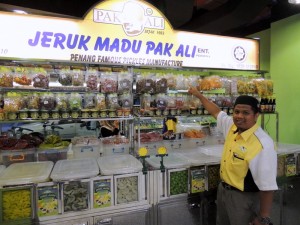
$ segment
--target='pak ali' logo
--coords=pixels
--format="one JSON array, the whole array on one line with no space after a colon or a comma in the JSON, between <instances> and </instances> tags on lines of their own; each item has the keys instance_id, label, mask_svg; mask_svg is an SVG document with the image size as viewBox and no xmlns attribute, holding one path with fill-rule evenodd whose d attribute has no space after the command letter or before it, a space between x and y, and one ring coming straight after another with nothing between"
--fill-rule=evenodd
<instances>
[{"instance_id":1,"label":"'pak ali' logo","mask_svg":"<svg viewBox=\"0 0 300 225\"><path fill-rule=\"evenodd\" d=\"M246 52L244 48L240 46L236 46L238 47L235 47L233 51L234 57L235 59L241 62L244 61L245 57L246 59Z\"/></svg>"},{"instance_id":2,"label":"'pak ali' logo","mask_svg":"<svg viewBox=\"0 0 300 225\"><path fill-rule=\"evenodd\" d=\"M121 12L101 9L97 9L95 8L93 12L93 16L94 22L110 24L118 25L122 25L124 32L129 36L135 36L139 35L143 32L145 28L164 30L165 26L165 22L164 18L155 16L150 16L153 14L153 10L150 8L144 9L141 5L137 3L132 1L125 2Z\"/></svg>"}]
</instances>

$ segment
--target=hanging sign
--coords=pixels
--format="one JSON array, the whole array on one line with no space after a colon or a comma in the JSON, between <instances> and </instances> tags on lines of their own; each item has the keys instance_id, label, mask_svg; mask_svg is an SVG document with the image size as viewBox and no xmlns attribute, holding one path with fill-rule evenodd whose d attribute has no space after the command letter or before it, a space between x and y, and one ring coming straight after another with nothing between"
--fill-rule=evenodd
<instances>
[{"instance_id":1,"label":"hanging sign","mask_svg":"<svg viewBox=\"0 0 300 225\"><path fill-rule=\"evenodd\" d=\"M92 8L87 14L83 20L79 20L27 15L18 15L11 13L0 13L0 27L5 27L0 34L0 59L17 59L59 61L99 64L166 67L187 67L253 70L259 70L259 44L257 40L187 32L173 30L172 26L160 11L145 1L133 0L108 0L100 3Z\"/></svg>"}]
</instances>

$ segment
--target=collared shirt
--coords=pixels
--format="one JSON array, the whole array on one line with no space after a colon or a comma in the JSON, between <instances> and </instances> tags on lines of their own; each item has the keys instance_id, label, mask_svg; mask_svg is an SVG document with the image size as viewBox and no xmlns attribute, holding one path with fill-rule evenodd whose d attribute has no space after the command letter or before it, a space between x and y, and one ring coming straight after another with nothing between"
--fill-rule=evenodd
<instances>
[{"instance_id":1,"label":"collared shirt","mask_svg":"<svg viewBox=\"0 0 300 225\"><path fill-rule=\"evenodd\" d=\"M256 124L254 126L238 135L237 128L233 123L233 119L224 112L220 112L217 118L217 123L218 127L222 132L225 138L224 150L222 154L220 172L220 176L223 181L243 191L245 190L245 179L250 170L252 176L255 183L259 190L263 191L272 190L277 190L278 188L276 180L277 170L277 155L275 150L273 141L265 131Z\"/></svg>"}]
</instances>

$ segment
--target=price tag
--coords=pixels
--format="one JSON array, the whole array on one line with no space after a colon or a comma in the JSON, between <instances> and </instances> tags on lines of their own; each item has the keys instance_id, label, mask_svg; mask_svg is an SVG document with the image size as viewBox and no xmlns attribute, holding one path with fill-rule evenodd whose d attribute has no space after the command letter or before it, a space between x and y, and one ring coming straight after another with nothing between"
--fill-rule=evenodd
<instances>
[{"instance_id":1,"label":"price tag","mask_svg":"<svg viewBox=\"0 0 300 225\"><path fill-rule=\"evenodd\" d=\"M286 158L286 176L295 176L296 174L296 158L292 153L290 156L289 154Z\"/></svg>"}]
</instances>

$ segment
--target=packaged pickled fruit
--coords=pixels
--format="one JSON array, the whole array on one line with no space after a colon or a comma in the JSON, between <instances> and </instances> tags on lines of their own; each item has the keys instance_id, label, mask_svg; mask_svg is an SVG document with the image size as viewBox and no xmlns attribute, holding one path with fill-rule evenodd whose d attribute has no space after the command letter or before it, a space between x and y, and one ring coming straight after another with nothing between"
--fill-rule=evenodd
<instances>
[{"instance_id":1,"label":"packaged pickled fruit","mask_svg":"<svg viewBox=\"0 0 300 225\"><path fill-rule=\"evenodd\" d=\"M5 119L5 114L3 109L1 107L0 110L0 119L1 121Z\"/></svg>"},{"instance_id":2,"label":"packaged pickled fruit","mask_svg":"<svg viewBox=\"0 0 300 225\"><path fill-rule=\"evenodd\" d=\"M0 87L13 87L13 72L11 68L4 66L0 66Z\"/></svg>"},{"instance_id":3,"label":"packaged pickled fruit","mask_svg":"<svg viewBox=\"0 0 300 225\"><path fill-rule=\"evenodd\" d=\"M189 95L188 97L187 95L189 106L189 108L193 108L196 109L200 107L201 106L201 102L197 97Z\"/></svg>"},{"instance_id":4,"label":"packaged pickled fruit","mask_svg":"<svg viewBox=\"0 0 300 225\"><path fill-rule=\"evenodd\" d=\"M172 196L173 195L184 194L188 192L188 171L186 170L180 170L176 171L176 170L170 172L169 194Z\"/></svg>"},{"instance_id":5,"label":"packaged pickled fruit","mask_svg":"<svg viewBox=\"0 0 300 225\"><path fill-rule=\"evenodd\" d=\"M149 94L143 94L141 97L141 108L144 109L148 109L152 108L152 104L153 100L151 95Z\"/></svg>"},{"instance_id":6,"label":"packaged pickled fruit","mask_svg":"<svg viewBox=\"0 0 300 225\"><path fill-rule=\"evenodd\" d=\"M147 73L143 73L145 74L139 74L137 75L136 86L136 92L140 94L143 93L147 93L151 94L154 93L155 89L155 75L153 74Z\"/></svg>"},{"instance_id":7,"label":"packaged pickled fruit","mask_svg":"<svg viewBox=\"0 0 300 225\"><path fill-rule=\"evenodd\" d=\"M252 95L257 93L256 86L254 80L255 79L249 79L246 84L247 92L245 93L249 94L253 94Z\"/></svg>"},{"instance_id":8,"label":"packaged pickled fruit","mask_svg":"<svg viewBox=\"0 0 300 225\"><path fill-rule=\"evenodd\" d=\"M132 74L128 73L119 73L118 76L118 93L120 94L124 93L128 93L132 92L133 78Z\"/></svg>"},{"instance_id":9,"label":"packaged pickled fruit","mask_svg":"<svg viewBox=\"0 0 300 225\"><path fill-rule=\"evenodd\" d=\"M167 100L167 108L176 108L176 95L172 93L170 93L169 95L168 93Z\"/></svg>"},{"instance_id":10,"label":"packaged pickled fruit","mask_svg":"<svg viewBox=\"0 0 300 225\"><path fill-rule=\"evenodd\" d=\"M117 73L112 73L113 72L109 73L102 73L100 77L100 92L103 93L117 93L118 89L118 78Z\"/></svg>"},{"instance_id":11,"label":"packaged pickled fruit","mask_svg":"<svg viewBox=\"0 0 300 225\"><path fill-rule=\"evenodd\" d=\"M167 83L168 88L171 90L175 90L177 85L177 76L171 73L169 73L165 75L168 82Z\"/></svg>"},{"instance_id":12,"label":"packaged pickled fruit","mask_svg":"<svg viewBox=\"0 0 300 225\"><path fill-rule=\"evenodd\" d=\"M42 95L41 93L39 104L39 109L42 110L54 110L56 106L56 101L55 97L53 93L43 93Z\"/></svg>"},{"instance_id":13,"label":"packaged pickled fruit","mask_svg":"<svg viewBox=\"0 0 300 225\"><path fill-rule=\"evenodd\" d=\"M156 74L155 89L155 93L166 93L168 89L168 81L165 75L163 74Z\"/></svg>"},{"instance_id":14,"label":"packaged pickled fruit","mask_svg":"<svg viewBox=\"0 0 300 225\"><path fill-rule=\"evenodd\" d=\"M28 109L33 109L38 110L39 108L40 97L38 93L31 93L28 97Z\"/></svg>"},{"instance_id":15,"label":"packaged pickled fruit","mask_svg":"<svg viewBox=\"0 0 300 225\"><path fill-rule=\"evenodd\" d=\"M71 86L72 84L72 78L73 78L70 68L64 68L59 71L59 75L58 82L63 86Z\"/></svg>"},{"instance_id":16,"label":"packaged pickled fruit","mask_svg":"<svg viewBox=\"0 0 300 225\"><path fill-rule=\"evenodd\" d=\"M56 105L55 109L58 110L64 111L69 109L69 99L67 94L65 93L57 93L55 96L56 101Z\"/></svg>"},{"instance_id":17,"label":"packaged pickled fruit","mask_svg":"<svg viewBox=\"0 0 300 225\"><path fill-rule=\"evenodd\" d=\"M21 93L18 93L21 100L19 101L21 102L20 105L20 110L26 110L28 109L29 97L29 96L24 93L20 92Z\"/></svg>"},{"instance_id":18,"label":"packaged pickled fruit","mask_svg":"<svg viewBox=\"0 0 300 225\"><path fill-rule=\"evenodd\" d=\"M6 112L11 112L15 113L19 111L21 107L21 100L20 96L16 95L6 95L4 98L4 103L3 110Z\"/></svg>"},{"instance_id":19,"label":"packaged pickled fruit","mask_svg":"<svg viewBox=\"0 0 300 225\"><path fill-rule=\"evenodd\" d=\"M214 102L218 107L222 108L220 107L223 107L223 102L224 96L218 95L216 95L214 99L216 101Z\"/></svg>"},{"instance_id":20,"label":"packaged pickled fruit","mask_svg":"<svg viewBox=\"0 0 300 225\"><path fill-rule=\"evenodd\" d=\"M123 94L119 96L119 103L122 108L131 108L133 105L133 98L131 94L127 93L128 94Z\"/></svg>"},{"instance_id":21,"label":"packaged pickled fruit","mask_svg":"<svg viewBox=\"0 0 300 225\"><path fill-rule=\"evenodd\" d=\"M196 87L198 90L201 90L201 84L203 80L201 76L199 79L198 77L197 83L198 83Z\"/></svg>"},{"instance_id":22,"label":"packaged pickled fruit","mask_svg":"<svg viewBox=\"0 0 300 225\"><path fill-rule=\"evenodd\" d=\"M107 108L106 103L106 99L104 94L102 93L97 93L95 96L95 109L99 110L103 110Z\"/></svg>"},{"instance_id":23,"label":"packaged pickled fruit","mask_svg":"<svg viewBox=\"0 0 300 225\"><path fill-rule=\"evenodd\" d=\"M233 99L229 96L224 96L224 98L222 100L222 107L229 107L227 108L233 107Z\"/></svg>"},{"instance_id":24,"label":"packaged pickled fruit","mask_svg":"<svg viewBox=\"0 0 300 225\"><path fill-rule=\"evenodd\" d=\"M71 182L65 182L63 185L63 206L64 212L77 211L84 210L89 208L89 182L73 181L69 181Z\"/></svg>"},{"instance_id":25,"label":"packaged pickled fruit","mask_svg":"<svg viewBox=\"0 0 300 225\"><path fill-rule=\"evenodd\" d=\"M267 85L267 83L266 83L264 78L258 78L260 79L255 79L254 82L256 86L257 92L257 94L261 97L268 97L268 93L267 88L268 90Z\"/></svg>"},{"instance_id":26,"label":"packaged pickled fruit","mask_svg":"<svg viewBox=\"0 0 300 225\"><path fill-rule=\"evenodd\" d=\"M157 94L155 97L155 107L160 110L163 110L167 108L167 95L163 94Z\"/></svg>"},{"instance_id":27,"label":"packaged pickled fruit","mask_svg":"<svg viewBox=\"0 0 300 225\"><path fill-rule=\"evenodd\" d=\"M26 86L30 86L32 84L32 80L31 73L27 67L15 67L14 70L14 81L17 85Z\"/></svg>"},{"instance_id":28,"label":"packaged pickled fruit","mask_svg":"<svg viewBox=\"0 0 300 225\"><path fill-rule=\"evenodd\" d=\"M243 77L241 77L237 79L237 93L240 94L246 94L248 90L247 87L247 79Z\"/></svg>"},{"instance_id":29,"label":"packaged pickled fruit","mask_svg":"<svg viewBox=\"0 0 300 225\"><path fill-rule=\"evenodd\" d=\"M82 108L82 100L83 98L81 94L79 93L71 93L69 97L69 108L72 110L78 110Z\"/></svg>"},{"instance_id":30,"label":"packaged pickled fruit","mask_svg":"<svg viewBox=\"0 0 300 225\"><path fill-rule=\"evenodd\" d=\"M265 82L266 82L267 90L266 96L272 96L273 94L273 85L274 85L272 80L266 79Z\"/></svg>"},{"instance_id":31,"label":"packaged pickled fruit","mask_svg":"<svg viewBox=\"0 0 300 225\"><path fill-rule=\"evenodd\" d=\"M190 87L196 87L198 86L199 76L197 75L188 75L187 77L186 75L184 80L186 89L188 89Z\"/></svg>"},{"instance_id":32,"label":"packaged pickled fruit","mask_svg":"<svg viewBox=\"0 0 300 225\"><path fill-rule=\"evenodd\" d=\"M237 85L239 78L237 77L231 77L230 82L231 80L231 88L230 93L231 95L235 95L238 94L238 83Z\"/></svg>"},{"instance_id":33,"label":"packaged pickled fruit","mask_svg":"<svg viewBox=\"0 0 300 225\"><path fill-rule=\"evenodd\" d=\"M222 86L225 90L225 94L224 92L225 95L230 95L231 93L231 86L232 82L230 78L223 77L221 78Z\"/></svg>"},{"instance_id":34,"label":"packaged pickled fruit","mask_svg":"<svg viewBox=\"0 0 300 225\"><path fill-rule=\"evenodd\" d=\"M37 67L32 70L33 75L32 80L33 78L33 86L39 88L48 88L49 86L49 76L47 72L44 68L40 67Z\"/></svg>"},{"instance_id":35,"label":"packaged pickled fruit","mask_svg":"<svg viewBox=\"0 0 300 225\"><path fill-rule=\"evenodd\" d=\"M184 99L183 94L177 94L176 97L176 108L178 109L182 109L184 105Z\"/></svg>"},{"instance_id":36,"label":"packaged pickled fruit","mask_svg":"<svg viewBox=\"0 0 300 225\"><path fill-rule=\"evenodd\" d=\"M86 73L85 78L86 86L89 92L90 91L98 91L99 81L99 74L97 69L90 68Z\"/></svg>"},{"instance_id":37,"label":"packaged pickled fruit","mask_svg":"<svg viewBox=\"0 0 300 225\"><path fill-rule=\"evenodd\" d=\"M82 108L87 109L94 109L96 105L95 98L96 95L93 93L85 93L84 96L84 107Z\"/></svg>"},{"instance_id":38,"label":"packaged pickled fruit","mask_svg":"<svg viewBox=\"0 0 300 225\"><path fill-rule=\"evenodd\" d=\"M86 71L83 71L79 69L73 69L72 72L72 85L75 86L83 86L84 84L84 78L85 80L84 73Z\"/></svg>"},{"instance_id":39,"label":"packaged pickled fruit","mask_svg":"<svg viewBox=\"0 0 300 225\"><path fill-rule=\"evenodd\" d=\"M108 109L116 109L120 108L120 106L118 100L118 95L115 93L109 93L111 94L107 94L107 99L105 100L107 100L106 104Z\"/></svg>"},{"instance_id":40,"label":"packaged pickled fruit","mask_svg":"<svg viewBox=\"0 0 300 225\"><path fill-rule=\"evenodd\" d=\"M177 81L175 89L178 90L186 90L187 88L186 86L186 82L184 82L185 78L183 74L178 74L176 77Z\"/></svg>"},{"instance_id":41,"label":"packaged pickled fruit","mask_svg":"<svg viewBox=\"0 0 300 225\"><path fill-rule=\"evenodd\" d=\"M201 90L206 91L222 88L222 82L220 76L216 75L210 75L212 76L205 77L202 79L200 87Z\"/></svg>"},{"instance_id":42,"label":"packaged pickled fruit","mask_svg":"<svg viewBox=\"0 0 300 225\"><path fill-rule=\"evenodd\" d=\"M2 211L3 221L11 221L25 219L30 219L32 216L32 212L31 197L32 193L31 189L26 189L6 190L2 192Z\"/></svg>"}]
</instances>

